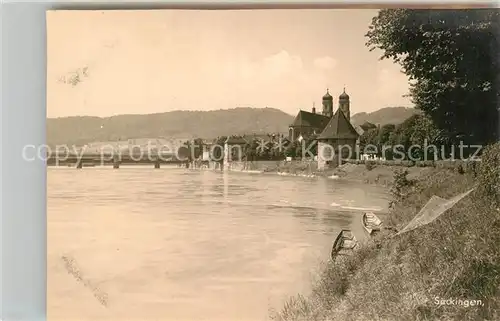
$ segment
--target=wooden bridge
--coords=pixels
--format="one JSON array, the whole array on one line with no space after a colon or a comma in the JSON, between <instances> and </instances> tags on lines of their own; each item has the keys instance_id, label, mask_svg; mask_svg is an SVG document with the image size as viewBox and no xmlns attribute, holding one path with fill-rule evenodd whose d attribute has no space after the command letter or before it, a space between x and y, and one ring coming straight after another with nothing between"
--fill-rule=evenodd
<instances>
[{"instance_id":1,"label":"wooden bridge","mask_svg":"<svg viewBox=\"0 0 500 321\"><path fill-rule=\"evenodd\" d=\"M150 164L154 166L154 168L160 168L162 164L169 165L173 164L184 165L188 167L191 162L186 158L182 159L177 157L174 155L153 155L139 154L135 155L131 154L116 155L108 154L85 154L83 155L71 154L65 155L52 155L46 159L47 166L71 166L80 169L84 167L89 167L111 165L116 169L123 165L129 165ZM209 161L200 161L203 163L207 163Z\"/></svg>"}]
</instances>

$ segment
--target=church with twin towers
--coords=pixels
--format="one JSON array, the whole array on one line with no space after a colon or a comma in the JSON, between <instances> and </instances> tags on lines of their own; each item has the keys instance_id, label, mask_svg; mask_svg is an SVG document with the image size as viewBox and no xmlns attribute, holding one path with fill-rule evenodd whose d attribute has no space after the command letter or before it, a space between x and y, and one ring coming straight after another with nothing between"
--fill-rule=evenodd
<instances>
[{"instance_id":1,"label":"church with twin towers","mask_svg":"<svg viewBox=\"0 0 500 321\"><path fill-rule=\"evenodd\" d=\"M313 104L312 111L300 110L292 123L289 127L289 138L291 142L307 140L308 141L314 140L318 141L318 153L321 154L320 150L322 146L329 145L336 150L341 146L349 145L354 149L359 138L362 133L360 129L356 129L352 124L350 120L351 110L350 98L344 88L343 92L338 96L338 107L334 112L334 100L328 89L326 93L322 98L322 110L319 114ZM328 159L321 164L317 164L321 167L328 164ZM321 162L320 157L318 157L318 162Z\"/></svg>"}]
</instances>

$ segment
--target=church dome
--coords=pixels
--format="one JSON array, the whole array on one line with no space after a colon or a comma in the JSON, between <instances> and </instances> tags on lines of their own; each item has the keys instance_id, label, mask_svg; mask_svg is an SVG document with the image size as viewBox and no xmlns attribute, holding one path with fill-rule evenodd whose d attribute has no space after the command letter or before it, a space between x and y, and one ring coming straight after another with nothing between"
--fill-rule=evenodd
<instances>
[{"instance_id":1,"label":"church dome","mask_svg":"<svg viewBox=\"0 0 500 321\"><path fill-rule=\"evenodd\" d=\"M339 97L339 99L348 100L350 98L348 94L345 92L345 87L343 91L343 92Z\"/></svg>"},{"instance_id":2,"label":"church dome","mask_svg":"<svg viewBox=\"0 0 500 321\"><path fill-rule=\"evenodd\" d=\"M328 88L327 91L325 95L323 96L323 100L331 100L332 98L332 96L330 94Z\"/></svg>"}]
</instances>

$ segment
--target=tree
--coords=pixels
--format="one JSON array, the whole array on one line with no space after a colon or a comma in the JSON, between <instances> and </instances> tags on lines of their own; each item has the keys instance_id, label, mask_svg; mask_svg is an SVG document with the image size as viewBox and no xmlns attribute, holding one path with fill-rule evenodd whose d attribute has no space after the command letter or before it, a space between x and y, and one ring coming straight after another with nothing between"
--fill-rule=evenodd
<instances>
[{"instance_id":1,"label":"tree","mask_svg":"<svg viewBox=\"0 0 500 321\"><path fill-rule=\"evenodd\" d=\"M228 138L225 136L220 136L222 137L218 137L215 141L215 144L212 148L211 153L211 157L213 160L217 160L219 163L223 163L224 153L224 148L225 142Z\"/></svg>"},{"instance_id":2,"label":"tree","mask_svg":"<svg viewBox=\"0 0 500 321\"><path fill-rule=\"evenodd\" d=\"M416 107L430 117L440 131L449 141L456 143L461 140L468 144L486 144L498 140L498 125L499 71L498 48L500 12L498 9L451 10L383 9L372 21L367 34L367 45L371 50L380 49L383 53L381 59L391 59L400 64L403 72L410 78L410 95Z\"/></svg>"},{"instance_id":3,"label":"tree","mask_svg":"<svg viewBox=\"0 0 500 321\"><path fill-rule=\"evenodd\" d=\"M257 152L259 159L264 160L269 160L271 157L271 146L270 142L266 141L259 141L258 144Z\"/></svg>"},{"instance_id":4,"label":"tree","mask_svg":"<svg viewBox=\"0 0 500 321\"><path fill-rule=\"evenodd\" d=\"M374 152L374 146L377 150L377 155L380 150L378 146L378 141L379 129L376 127L366 131L361 135L360 140L360 150L363 152ZM367 148L368 145L371 145L370 148Z\"/></svg>"},{"instance_id":5,"label":"tree","mask_svg":"<svg viewBox=\"0 0 500 321\"><path fill-rule=\"evenodd\" d=\"M307 139L305 142L305 149L309 151L312 155L317 156L318 154L318 142L316 139L310 138L312 139ZM305 153L307 154L303 156L309 157L309 153ZM302 150L301 151L302 153Z\"/></svg>"},{"instance_id":6,"label":"tree","mask_svg":"<svg viewBox=\"0 0 500 321\"><path fill-rule=\"evenodd\" d=\"M378 141L379 145L384 145L390 142L389 141L389 140L391 133L395 131L395 127L397 127L393 124L386 124L380 128L380 130L378 134Z\"/></svg>"},{"instance_id":7,"label":"tree","mask_svg":"<svg viewBox=\"0 0 500 321\"><path fill-rule=\"evenodd\" d=\"M296 158L300 158L302 153L302 146L300 142L296 140L286 145L284 153L284 156L289 157Z\"/></svg>"},{"instance_id":8,"label":"tree","mask_svg":"<svg viewBox=\"0 0 500 321\"><path fill-rule=\"evenodd\" d=\"M198 159L202 157L203 157L203 139L199 138L197 138L192 141L192 145L190 145L190 151L194 159Z\"/></svg>"}]
</instances>

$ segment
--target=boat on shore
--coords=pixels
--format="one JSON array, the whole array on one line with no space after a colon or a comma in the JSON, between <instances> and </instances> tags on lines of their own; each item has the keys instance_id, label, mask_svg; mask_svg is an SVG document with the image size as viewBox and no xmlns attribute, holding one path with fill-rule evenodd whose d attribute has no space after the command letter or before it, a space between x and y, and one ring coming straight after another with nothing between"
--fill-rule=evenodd
<instances>
[{"instance_id":1,"label":"boat on shore","mask_svg":"<svg viewBox=\"0 0 500 321\"><path fill-rule=\"evenodd\" d=\"M380 231L382 227L382 221L372 212L365 212L362 218L362 224L364 229L371 235L375 233Z\"/></svg>"},{"instance_id":2,"label":"boat on shore","mask_svg":"<svg viewBox=\"0 0 500 321\"><path fill-rule=\"evenodd\" d=\"M336 238L333 245L331 255L332 260L336 258L339 255L343 255L350 254L359 244L357 240L351 231L346 229L342 229L339 233Z\"/></svg>"}]
</instances>

